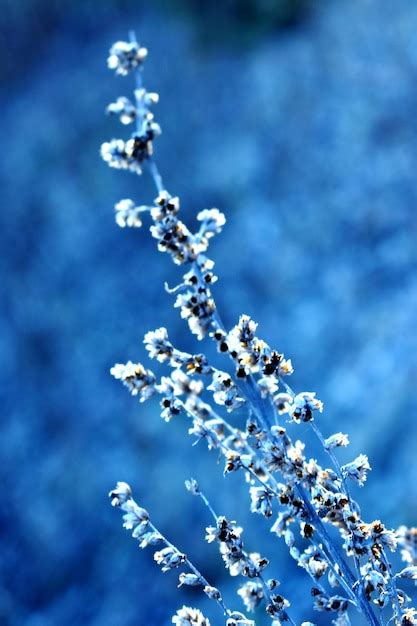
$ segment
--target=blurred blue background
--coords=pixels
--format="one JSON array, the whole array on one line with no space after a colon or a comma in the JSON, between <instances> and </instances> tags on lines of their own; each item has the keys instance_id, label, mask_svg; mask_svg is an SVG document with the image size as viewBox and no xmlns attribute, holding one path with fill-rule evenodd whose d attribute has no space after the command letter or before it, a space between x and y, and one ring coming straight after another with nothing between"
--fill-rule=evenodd
<instances>
[{"instance_id":1,"label":"blurred blue background","mask_svg":"<svg viewBox=\"0 0 417 626\"><path fill-rule=\"evenodd\" d=\"M248 497L241 475L223 479L221 464L201 446L192 447L184 418L167 425L160 420L158 404L139 405L108 375L112 363L145 359L142 338L146 331L165 324L179 348L201 351L162 288L164 280L175 285L180 271L157 251L147 232L119 230L113 222L113 204L124 196L148 203L155 195L149 179L109 170L99 157L100 142L127 132L103 114L107 103L131 92L131 80L116 78L106 69L107 48L133 28L150 53L145 75L148 88L160 92L161 100L154 112L164 131L155 148L168 190L181 196L184 219L193 226L196 211L215 205L227 214L228 224L210 248L220 279L215 294L226 325L232 325L243 311L259 321L259 334L294 361L293 387L300 390L316 390L326 407L320 422L326 435L341 429L350 433L352 444L344 459L366 451L374 470L359 496L366 518L382 517L388 526L416 523L417 227L417 4L405 0L271 1L251 0L215 3L192 0L141 3L130 0L89 1L1 0L1 128L0 212L2 306L0 323L2 432L0 473L3 493L0 511L0 623L6 626L101 626L166 625L181 604L201 605L218 625L220 615L193 590L176 590L176 575L160 574L149 551L141 552L121 527L120 515L109 507L107 493L117 480L128 480L163 531L195 560L237 609L242 606L213 546L203 544L206 511L184 491L183 480L194 475L218 509L245 525L246 547L263 551L271 558L271 572L282 579L282 593L292 599L295 618L330 623L310 610L309 585L280 544L269 535L269 522L248 513ZM299 436L310 437L302 427Z\"/></svg>"}]
</instances>

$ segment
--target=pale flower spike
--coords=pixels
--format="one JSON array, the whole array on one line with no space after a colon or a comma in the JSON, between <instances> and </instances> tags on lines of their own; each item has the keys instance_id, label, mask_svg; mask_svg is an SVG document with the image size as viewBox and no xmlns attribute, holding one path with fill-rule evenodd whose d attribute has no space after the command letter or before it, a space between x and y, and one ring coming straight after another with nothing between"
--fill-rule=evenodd
<instances>
[{"instance_id":1,"label":"pale flower spike","mask_svg":"<svg viewBox=\"0 0 417 626\"><path fill-rule=\"evenodd\" d=\"M118 76L134 75L133 100L119 96L106 110L124 125L135 124L135 131L126 139L112 139L101 146L101 155L108 166L140 174L147 169L155 185L157 196L153 203L142 205L131 199L121 199L115 206L115 220L120 227L139 228L146 221L159 249L184 269L182 279L176 287L165 289L176 297L173 304L198 340L213 339L220 355L229 357L223 369L209 362L204 354L184 352L176 348L164 326L145 334L144 344L149 357L172 369L160 379L140 363L115 364L110 373L143 402L158 394L163 418L167 423L181 415L191 421L189 432L195 443L204 442L224 459L224 474L242 471L249 488L250 510L268 520L274 516L271 532L286 543L290 555L311 581L312 609L329 614L327 623L339 626L355 624L359 613L363 623L373 626L417 626L417 613L408 594L417 577L417 529L401 526L397 532L387 529L381 521L365 522L350 490L356 485L364 486L371 468L367 456L361 453L352 461L341 465L335 453L349 444L348 435L338 432L325 438L316 422L324 407L314 392L294 392L286 380L293 372L292 362L257 335L257 323L247 315L241 315L235 327L227 329L222 322L210 287L218 280L213 272L214 262L206 256L212 238L221 233L226 221L224 214L215 208L198 211L199 230L194 233L179 219L180 200L166 190L154 159L154 142L162 132L149 108L158 101L158 95L147 91L142 82L142 68L148 52L131 36L130 41L117 41L110 50L108 65ZM218 544L221 560L231 576L245 578L236 591L248 614L264 609L273 626L295 625L290 601L276 589L281 583L268 572L269 560L258 553L245 551L242 538L243 529L235 522L217 514L194 478L186 482L187 489L205 503L213 523L205 529L207 542ZM147 511L134 502L129 485L120 481L110 495L112 505L124 511L123 524L142 548L152 546L155 560L163 572L179 570L178 587L194 586L220 607L225 626L255 626L255 620L225 604L221 591L209 583L200 570L155 527ZM301 436L309 432L319 440L323 452L321 461L306 456L306 443L291 438L286 427L288 422L300 426ZM210 622L199 609L182 606L171 619L176 626L210 626ZM406 566L397 572L387 556L398 551ZM283 593L292 588L281 571ZM301 626L315 626L312 621L304 621ZM227 414L232 413L233 423L228 422ZM407 592L399 586L408 583Z\"/></svg>"}]
</instances>

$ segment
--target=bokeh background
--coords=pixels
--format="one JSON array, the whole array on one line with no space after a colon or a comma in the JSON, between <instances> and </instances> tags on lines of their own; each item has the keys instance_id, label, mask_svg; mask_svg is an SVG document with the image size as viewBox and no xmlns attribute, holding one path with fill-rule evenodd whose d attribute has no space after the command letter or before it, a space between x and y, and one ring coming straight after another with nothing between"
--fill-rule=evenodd
<instances>
[{"instance_id":1,"label":"bokeh background","mask_svg":"<svg viewBox=\"0 0 417 626\"><path fill-rule=\"evenodd\" d=\"M150 53L145 75L148 87L162 96L155 113L164 130L155 150L168 190L181 196L184 219L193 226L197 210L216 205L228 215L227 227L210 248L220 279L215 292L225 323L232 326L243 311L259 321L259 334L294 360L293 383L295 389L316 390L327 406L320 422L326 435L341 429L350 433L352 444L344 459L366 451L374 469L359 496L366 519L380 517L391 527L416 521L417 227L417 4L407 0L345 0L314 2L289 0L165 1L93 0L1 0L1 156L0 160L1 314L0 326L1 390L0 623L6 626L98 626L169 625L172 613L184 603L204 607L217 625L220 615L193 590L176 590L176 575L161 575L149 552L141 552L121 527L120 515L109 507L107 493L119 479L130 481L140 502L152 511L155 522L203 568L237 609L241 604L213 546L203 544L206 511L184 491L183 481L193 474L212 498L215 508L244 524L247 548L263 550L271 559L271 571L282 580L282 592L292 600L295 618L330 623L310 610L309 584L268 530L270 524L248 512L248 497L240 475L223 479L221 464L201 446L192 447L184 417L166 426L159 417L158 403L140 405L108 375L113 362L145 359L142 338L146 331L165 324L179 348L201 351L162 288L165 280L174 285L180 272L158 252L146 232L120 230L113 222L112 205L124 196L148 203L155 195L149 179L109 170L99 157L100 142L127 132L103 114L108 102L131 91L131 80L113 77L106 67L107 48L133 28Z\"/></svg>"}]
</instances>

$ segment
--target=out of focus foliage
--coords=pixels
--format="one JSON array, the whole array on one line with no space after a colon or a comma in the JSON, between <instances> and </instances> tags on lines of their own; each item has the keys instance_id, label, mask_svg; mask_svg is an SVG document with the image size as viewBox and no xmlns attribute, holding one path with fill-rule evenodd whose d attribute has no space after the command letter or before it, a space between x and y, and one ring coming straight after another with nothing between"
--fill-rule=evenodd
<instances>
[{"instance_id":1,"label":"out of focus foliage","mask_svg":"<svg viewBox=\"0 0 417 626\"><path fill-rule=\"evenodd\" d=\"M0 333L2 384L0 388L3 430L0 444L3 503L1 509L0 622L8 626L165 624L182 601L194 603L192 591L178 598L174 578L161 578L149 556L138 552L108 505L106 494L117 478L127 480L161 527L200 564L213 582L223 585L223 570L215 552L200 539L208 519L183 489L183 480L193 473L219 509L246 527L246 544L270 555L286 596L297 597L298 618L313 619L301 601L308 584L269 535L267 525L248 513L247 495L235 476L218 486L222 473L214 457L189 443L185 422L161 423L157 406L140 407L108 376L114 361L143 359L142 337L147 330L165 324L178 347L197 349L163 289L164 280L174 285L178 275L143 233L120 231L113 222L112 205L123 196L145 202L154 196L150 181L109 171L97 153L101 142L121 132L115 122L104 117L106 103L129 90L129 80L115 81L104 65L108 47L133 27L150 52L145 81L162 96L155 113L164 130L158 145L158 160L170 191L181 196L185 219L192 223L197 210L216 205L227 214L229 225L211 249L221 281L215 292L226 323L232 326L243 311L260 322L259 333L294 360L294 387L315 390L326 403L321 425L326 434L340 428L350 433L353 451L367 452L374 470L361 497L365 516L380 515L388 526L416 522L416 406L413 400L417 368L417 188L416 5L383 0L324 2L290 30L279 30L259 12L262 36L252 37L253 21L227 19L222 11L202 24L206 9L187 2L188 14L161 3L25 1L24 5L2 0L2 107L0 185L3 206L0 214L2 307ZM216 22L241 46L230 46L223 36L208 46ZM225 578L226 596L235 598L232 584Z\"/></svg>"},{"instance_id":2,"label":"out of focus foliage","mask_svg":"<svg viewBox=\"0 0 417 626\"><path fill-rule=\"evenodd\" d=\"M2 22L5 27L2 31L3 55L0 66L4 78L13 79L16 73L28 67L28 59L39 56L47 49L49 37L59 30L71 30L76 37L85 35L94 36L97 26L103 22L109 23L116 19L122 20L134 11L137 19L142 15L148 13L151 4L142 6L130 0L106 0L102 3L91 0L75 0L71 2L62 2L62 0L26 0L23 6L13 0L1 0ZM311 0L224 0L220 2L208 2L204 0L156 0L152 4L168 15L177 16L185 20L206 46L231 43L240 46L261 36L296 24L308 16ZM64 46L61 54L65 54Z\"/></svg>"},{"instance_id":3,"label":"out of focus foliage","mask_svg":"<svg viewBox=\"0 0 417 626\"><path fill-rule=\"evenodd\" d=\"M195 0L158 0L159 4L176 12L180 10L187 16L191 17L193 25L204 44L211 47L221 44L226 45L231 44L239 47L245 44L254 42L261 36L294 26L307 17L310 9L310 0L225 0L220 3Z\"/></svg>"}]
</instances>

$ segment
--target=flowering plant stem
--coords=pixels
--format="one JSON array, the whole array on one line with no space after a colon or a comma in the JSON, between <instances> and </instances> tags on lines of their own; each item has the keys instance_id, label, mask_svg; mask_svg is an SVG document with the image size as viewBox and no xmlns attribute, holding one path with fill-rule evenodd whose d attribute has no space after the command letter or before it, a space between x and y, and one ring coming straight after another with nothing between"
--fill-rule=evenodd
<instances>
[{"instance_id":1,"label":"flowering plant stem","mask_svg":"<svg viewBox=\"0 0 417 626\"><path fill-rule=\"evenodd\" d=\"M108 107L109 112L118 114L123 124L135 121L136 130L128 141L116 140L102 144L102 156L110 166L140 174L147 168L158 193L154 206L137 206L128 198L115 205L118 226L141 227L143 213L149 212L153 221L150 234L158 240L158 249L171 255L175 263L189 267L181 284L166 291L177 296L175 304L198 340L210 335L219 351L227 354L236 368L236 375L232 376L212 366L203 354L193 355L180 351L171 344L165 327L147 333L144 342L151 358L170 365L174 372L158 382L156 376L139 363L116 364L111 371L142 402L156 394L162 395L162 417L167 421L182 412L192 418L193 426L188 432L220 452L225 458L225 474L243 468L250 485L251 510L268 518L272 515L272 502L279 502L283 507L271 531L284 538L291 555L313 580L314 609L337 612L336 626L349 626L348 608L353 604L370 626L384 626L384 612L392 607L391 619L398 626L417 626L417 611L408 605L410 598L397 587L397 578L417 579L415 538L417 529L388 530L378 519L369 524L361 520L359 507L351 496L347 481L352 480L363 487L370 469L368 458L363 454L342 467L332 449L349 444L347 435L339 432L325 439L312 414L324 407L312 392L295 393L285 379L293 370L291 362L255 335L257 324L243 314L237 325L227 333L209 286L218 279L211 271L215 263L205 256L210 239L221 231L226 219L216 208L199 212L200 229L195 235L178 219L179 201L167 192L153 154L153 140L162 132L149 109L159 96L147 92L143 85L141 71L147 51L138 45L133 32L129 42L118 42L112 47L108 63L121 76L133 71L135 78L135 104L122 97ZM266 581L262 571L269 561L256 553L248 554L243 549L240 528L217 513L193 481L190 490L201 498L212 515L215 525L209 528L208 540L218 539L226 566L232 575L240 574L249 579L239 590L246 607L252 611L263 600L274 626L287 622L296 626L287 609L290 603L274 591L279 582L274 579ZM131 499L130 486L120 482L111 494L112 502L126 511L125 526L133 529L133 537L142 539L142 547L158 540L167 547L154 555L165 571L185 564L191 572L180 576L180 584L204 585L206 594L217 601L226 616L226 626L255 626L243 614L227 609L219 591L209 585L198 569L163 536L150 521L148 514ZM334 468L326 469L303 454L304 443L291 440L281 422L281 415L286 413L293 424L308 423ZM201 398L205 386L201 378L212 376L212 383L205 389L212 392L214 402L230 412L245 406L249 415L246 430L235 427ZM180 626L209 626L209 622L198 610L183 607L172 620ZM402 556L408 566L394 577L385 547L394 552L399 544L403 547ZM346 596L329 594L321 578L327 570L330 586L338 586ZM291 528L298 524L301 536L310 544L300 552ZM328 532L330 527L337 528L344 542L342 547ZM275 471L280 473L284 483L276 481ZM374 604L380 607L380 616L375 615ZM348 561L351 556L355 572ZM301 626L314 626L310 621ZM280 386L286 391L276 393Z\"/></svg>"}]
</instances>

